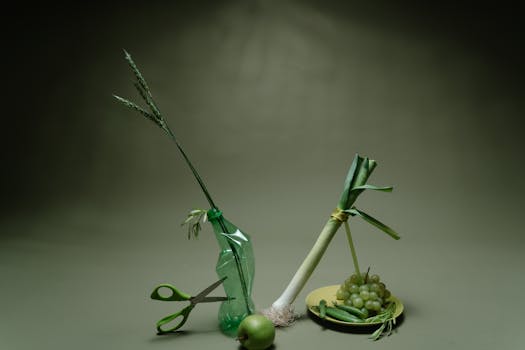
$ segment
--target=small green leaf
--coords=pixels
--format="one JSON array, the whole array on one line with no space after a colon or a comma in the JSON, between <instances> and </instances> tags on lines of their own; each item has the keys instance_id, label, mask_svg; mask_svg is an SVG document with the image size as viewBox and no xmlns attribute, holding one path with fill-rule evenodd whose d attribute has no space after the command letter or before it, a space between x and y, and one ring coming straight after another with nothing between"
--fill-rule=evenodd
<instances>
[{"instance_id":1,"label":"small green leaf","mask_svg":"<svg viewBox=\"0 0 525 350\"><path fill-rule=\"evenodd\" d=\"M359 216L369 223L373 225L392 237L393 238L397 240L400 239L399 235L392 229L378 220L354 207L352 209L345 211L351 215L357 215Z\"/></svg>"},{"instance_id":2,"label":"small green leaf","mask_svg":"<svg viewBox=\"0 0 525 350\"><path fill-rule=\"evenodd\" d=\"M393 320L388 320L387 323L387 336L390 336L392 334L393 328L393 324L395 324L395 319Z\"/></svg>"},{"instance_id":3,"label":"small green leaf","mask_svg":"<svg viewBox=\"0 0 525 350\"><path fill-rule=\"evenodd\" d=\"M199 233L201 229L201 226L199 221L197 221L192 227L194 237L197 238L198 238Z\"/></svg>"},{"instance_id":4,"label":"small green leaf","mask_svg":"<svg viewBox=\"0 0 525 350\"><path fill-rule=\"evenodd\" d=\"M383 331L385 329L386 323L383 323L369 338L369 339L373 339L374 341L379 339L380 338Z\"/></svg>"},{"instance_id":5,"label":"small green leaf","mask_svg":"<svg viewBox=\"0 0 525 350\"><path fill-rule=\"evenodd\" d=\"M195 209L190 211L187 217L181 226L188 225L188 239L192 239L192 236L197 239L199 234L202 229L202 225L201 225L200 221L207 216L206 215L207 211L202 209Z\"/></svg>"},{"instance_id":6,"label":"small green leaf","mask_svg":"<svg viewBox=\"0 0 525 350\"><path fill-rule=\"evenodd\" d=\"M183 226L189 223L193 218L193 216L188 216L185 221L180 225Z\"/></svg>"}]
</instances>

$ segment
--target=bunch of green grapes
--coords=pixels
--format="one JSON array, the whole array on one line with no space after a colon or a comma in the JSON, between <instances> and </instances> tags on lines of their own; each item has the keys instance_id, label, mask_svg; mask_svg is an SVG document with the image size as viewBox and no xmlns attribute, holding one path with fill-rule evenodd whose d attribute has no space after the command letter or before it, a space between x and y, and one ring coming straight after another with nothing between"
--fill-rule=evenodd
<instances>
[{"instance_id":1,"label":"bunch of green grapes","mask_svg":"<svg viewBox=\"0 0 525 350\"><path fill-rule=\"evenodd\" d=\"M368 314L373 313L379 313L383 311L391 294L384 283L381 282L379 276L375 274L370 276L363 274L361 280L356 274L352 274L340 287L337 291L336 296L337 300L343 300L345 305L355 307Z\"/></svg>"}]
</instances>

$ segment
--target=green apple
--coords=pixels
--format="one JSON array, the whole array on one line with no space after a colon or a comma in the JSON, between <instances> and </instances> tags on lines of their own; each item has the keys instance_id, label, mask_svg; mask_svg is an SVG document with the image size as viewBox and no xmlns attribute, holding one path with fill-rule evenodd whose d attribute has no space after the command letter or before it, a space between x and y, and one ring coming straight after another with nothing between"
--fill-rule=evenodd
<instances>
[{"instance_id":1,"label":"green apple","mask_svg":"<svg viewBox=\"0 0 525 350\"><path fill-rule=\"evenodd\" d=\"M237 332L238 338L237 338L246 349L251 350L261 350L266 349L272 345L275 337L275 328L271 321L263 315L255 314L246 317L240 324Z\"/></svg>"}]
</instances>

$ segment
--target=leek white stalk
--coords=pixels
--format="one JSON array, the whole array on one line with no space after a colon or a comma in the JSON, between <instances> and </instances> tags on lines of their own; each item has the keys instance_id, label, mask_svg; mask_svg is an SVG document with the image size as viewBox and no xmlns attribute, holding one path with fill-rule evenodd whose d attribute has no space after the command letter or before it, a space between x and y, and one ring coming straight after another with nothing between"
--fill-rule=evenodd
<instances>
[{"instance_id":1,"label":"leek white stalk","mask_svg":"<svg viewBox=\"0 0 525 350\"><path fill-rule=\"evenodd\" d=\"M267 317L277 326L288 326L294 321L295 317L294 310L292 305L298 295L312 274L327 249L330 242L341 225L340 221L330 218L324 227L312 248L304 260L288 285L280 297L272 304L271 308L263 311L263 314Z\"/></svg>"},{"instance_id":2,"label":"leek white stalk","mask_svg":"<svg viewBox=\"0 0 525 350\"><path fill-rule=\"evenodd\" d=\"M345 182L344 189L337 207L319 235L315 243L286 288L279 298L274 302L270 308L262 311L276 326L287 326L293 323L296 316L294 312L293 303L305 285L320 261L332 239L339 228L344 222L347 227L347 235L349 242L356 272L359 273L359 268L357 262L357 258L347 222L348 217L357 215L385 232L395 239L400 239L392 229L378 221L372 217L354 207L353 204L357 198L364 190L368 189L384 191L391 191L393 187L379 187L371 185L367 185L366 182L374 169L377 163L373 160L356 155L347 175Z\"/></svg>"}]
</instances>

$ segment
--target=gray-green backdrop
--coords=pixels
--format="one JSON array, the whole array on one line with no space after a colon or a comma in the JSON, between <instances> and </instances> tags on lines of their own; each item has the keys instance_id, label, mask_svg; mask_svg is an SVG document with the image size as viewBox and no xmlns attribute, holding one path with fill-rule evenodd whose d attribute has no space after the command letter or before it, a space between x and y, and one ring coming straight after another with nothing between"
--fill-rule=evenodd
<instances>
[{"instance_id":1,"label":"gray-green backdrop","mask_svg":"<svg viewBox=\"0 0 525 350\"><path fill-rule=\"evenodd\" d=\"M94 3L77 8L57 4L39 8L19 8L4 14L5 86L10 92L3 102L0 238L0 348L5 349L149 349L196 348L237 349L236 342L217 332L217 304L198 306L180 334L157 338L153 323L182 305L149 301L149 292L158 283L171 282L192 293L215 280L214 264L219 251L208 226L197 241L188 241L180 224L189 209L207 206L204 198L173 144L155 126L113 101L112 93L138 100L121 49L128 50L142 69L159 104L226 216L252 235L257 263L254 298L259 309L268 306L278 297L315 240L338 199L349 166L355 153L376 159L379 164L370 183L396 186L393 194L364 193L359 206L399 231L403 239L396 241L356 219L351 221L361 265L379 274L406 306L406 318L393 336L374 344L364 335L328 330L304 316L292 328L277 331L276 349L343 347L407 349L516 349L520 343L524 257L523 207L523 74L518 9L477 7L462 3L423 6L413 3L374 2L366 7L345 1L254 1ZM340 231L296 303L297 311L304 313L304 298L311 289L342 282L353 269L344 233Z\"/></svg>"}]
</instances>

